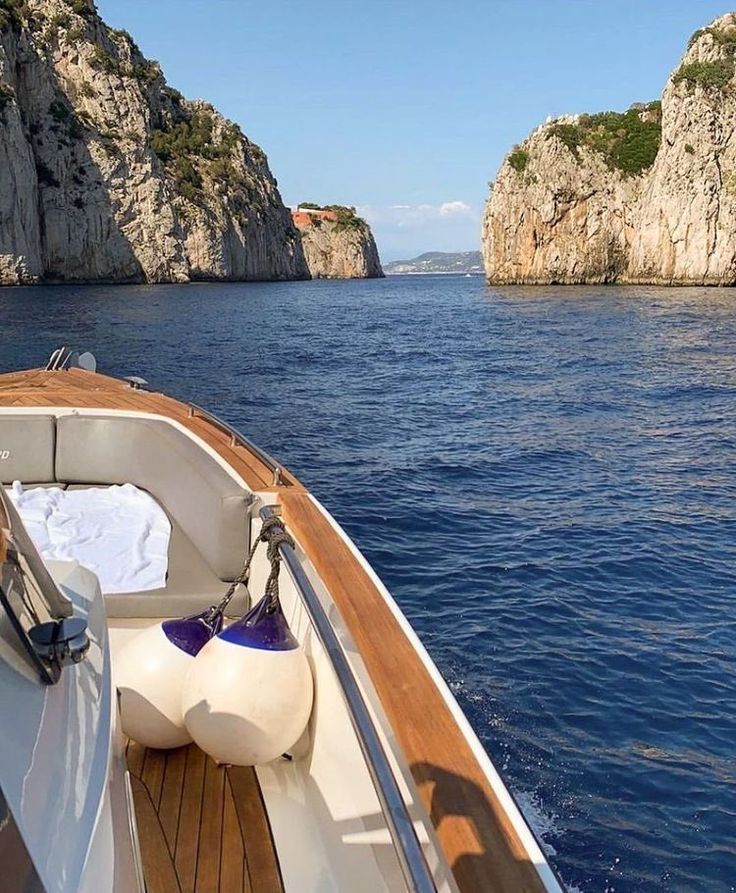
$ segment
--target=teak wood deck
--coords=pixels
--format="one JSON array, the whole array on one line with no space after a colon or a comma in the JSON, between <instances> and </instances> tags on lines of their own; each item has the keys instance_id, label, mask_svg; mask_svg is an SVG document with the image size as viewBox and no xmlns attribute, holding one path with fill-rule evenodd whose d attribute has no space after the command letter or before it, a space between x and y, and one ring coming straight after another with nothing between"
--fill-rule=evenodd
<instances>
[{"instance_id":1,"label":"teak wood deck","mask_svg":"<svg viewBox=\"0 0 736 893\"><path fill-rule=\"evenodd\" d=\"M233 442L231 436L181 402L164 395L132 388L129 383L95 373L75 369L53 372L38 370L0 375L0 406L99 408L153 413L175 419L205 441L255 490L270 490L282 504L284 519L316 569L347 624L402 749L461 893L541 893L545 888L513 824L450 709L375 583L296 478L284 471L282 486L273 486L271 470L246 447Z\"/></svg>"},{"instance_id":2,"label":"teak wood deck","mask_svg":"<svg viewBox=\"0 0 736 893\"><path fill-rule=\"evenodd\" d=\"M284 893L276 852L257 779L253 768L218 766L194 744L167 752L149 749L131 741L127 743L126 756L131 779L147 893Z\"/></svg>"}]
</instances>

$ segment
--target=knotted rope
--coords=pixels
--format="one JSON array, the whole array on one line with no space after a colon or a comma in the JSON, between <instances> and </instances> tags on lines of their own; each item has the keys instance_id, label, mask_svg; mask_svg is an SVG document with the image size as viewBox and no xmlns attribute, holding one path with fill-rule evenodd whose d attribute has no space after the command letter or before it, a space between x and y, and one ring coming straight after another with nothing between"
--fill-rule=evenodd
<instances>
[{"instance_id":1,"label":"knotted rope","mask_svg":"<svg viewBox=\"0 0 736 893\"><path fill-rule=\"evenodd\" d=\"M279 576L281 563L280 546L286 544L294 548L295 544L291 536L287 533L277 516L264 520L264 528L267 522L276 522L270 525L265 538L268 544L267 551L267 558L271 566L271 570L265 586L264 595L268 600L267 612L272 613L277 609L279 597Z\"/></svg>"},{"instance_id":2,"label":"knotted rope","mask_svg":"<svg viewBox=\"0 0 736 893\"><path fill-rule=\"evenodd\" d=\"M267 558L270 564L271 568L265 587L264 596L268 598L267 613L273 613L277 607L279 595L279 577L281 562L279 548L283 543L295 548L294 539L286 532L282 519L276 515L263 520L262 526L259 534L252 546L241 571L232 582L215 611L222 614L226 610L238 587L246 584L249 577L251 564L258 546L262 542L267 543Z\"/></svg>"}]
</instances>

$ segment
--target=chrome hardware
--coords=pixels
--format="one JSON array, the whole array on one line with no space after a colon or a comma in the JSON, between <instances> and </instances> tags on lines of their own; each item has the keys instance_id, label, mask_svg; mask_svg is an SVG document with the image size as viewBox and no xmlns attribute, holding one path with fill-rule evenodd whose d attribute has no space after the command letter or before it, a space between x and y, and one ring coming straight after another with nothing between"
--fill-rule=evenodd
<instances>
[{"instance_id":1,"label":"chrome hardware","mask_svg":"<svg viewBox=\"0 0 736 893\"><path fill-rule=\"evenodd\" d=\"M37 655L59 673L64 666L73 665L81 662L85 658L90 646L90 642L87 632L87 623L84 619L77 617L70 617L60 620L50 621L31 627L28 631L28 636Z\"/></svg>"},{"instance_id":2,"label":"chrome hardware","mask_svg":"<svg viewBox=\"0 0 736 893\"><path fill-rule=\"evenodd\" d=\"M124 380L129 382L130 386L134 389L145 389L145 387L148 383L147 380L139 376L132 375L130 376L125 376Z\"/></svg>"},{"instance_id":3,"label":"chrome hardware","mask_svg":"<svg viewBox=\"0 0 736 893\"><path fill-rule=\"evenodd\" d=\"M64 346L54 350L46 364L45 371L57 371L64 368L64 366L70 357L71 357L72 351Z\"/></svg>"},{"instance_id":4,"label":"chrome hardware","mask_svg":"<svg viewBox=\"0 0 736 893\"><path fill-rule=\"evenodd\" d=\"M97 364L95 356L90 352L79 353L64 346L53 351L45 367L45 371L60 371L69 368L79 368L88 371L95 372Z\"/></svg>"}]
</instances>

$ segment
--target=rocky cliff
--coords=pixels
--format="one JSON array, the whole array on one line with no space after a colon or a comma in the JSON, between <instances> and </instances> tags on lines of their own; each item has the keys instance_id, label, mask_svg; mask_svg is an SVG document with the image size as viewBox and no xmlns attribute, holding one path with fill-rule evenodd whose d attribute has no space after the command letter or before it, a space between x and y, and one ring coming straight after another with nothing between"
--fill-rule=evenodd
<instances>
[{"instance_id":1,"label":"rocky cliff","mask_svg":"<svg viewBox=\"0 0 736 893\"><path fill-rule=\"evenodd\" d=\"M369 226L366 221L357 216L354 209L335 205L323 207L311 204L301 206L292 216L301 236L302 244L308 267L312 278L378 278L384 276L375 242Z\"/></svg>"},{"instance_id":2,"label":"rocky cliff","mask_svg":"<svg viewBox=\"0 0 736 893\"><path fill-rule=\"evenodd\" d=\"M548 120L508 154L492 187L484 217L482 243L487 278L490 283L628 283L736 285L736 14L729 13L693 35L679 67L670 76L660 102L638 103L623 114L609 112Z\"/></svg>"},{"instance_id":3,"label":"rocky cliff","mask_svg":"<svg viewBox=\"0 0 736 893\"><path fill-rule=\"evenodd\" d=\"M157 63L145 59L128 33L111 29L99 18L91 0L0 0L0 284L40 281L115 281L180 282L196 279L276 279L309 278L301 243L261 149L207 103L187 101L167 84Z\"/></svg>"}]
</instances>

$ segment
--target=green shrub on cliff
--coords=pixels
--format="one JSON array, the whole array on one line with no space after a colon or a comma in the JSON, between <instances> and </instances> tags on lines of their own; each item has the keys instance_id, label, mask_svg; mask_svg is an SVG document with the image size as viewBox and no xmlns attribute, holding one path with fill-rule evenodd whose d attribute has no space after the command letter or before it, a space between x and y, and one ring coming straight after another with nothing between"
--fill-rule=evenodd
<instances>
[{"instance_id":1,"label":"green shrub on cliff","mask_svg":"<svg viewBox=\"0 0 736 893\"><path fill-rule=\"evenodd\" d=\"M120 60L103 47L95 45L93 52L92 63L95 68L108 74L114 74L123 75L122 66Z\"/></svg>"},{"instance_id":2,"label":"green shrub on cliff","mask_svg":"<svg viewBox=\"0 0 736 893\"><path fill-rule=\"evenodd\" d=\"M0 31L10 27L18 29L20 27L28 11L26 6L24 0L0 0Z\"/></svg>"},{"instance_id":3,"label":"green shrub on cliff","mask_svg":"<svg viewBox=\"0 0 736 893\"><path fill-rule=\"evenodd\" d=\"M156 60L144 60L144 61L134 64L132 68L132 75L138 82L144 85L151 85L155 83L163 76L160 65Z\"/></svg>"},{"instance_id":4,"label":"green shrub on cliff","mask_svg":"<svg viewBox=\"0 0 736 893\"><path fill-rule=\"evenodd\" d=\"M642 108L632 108L623 113L606 112L590 115L581 115L576 123L554 123L547 132L547 138L557 138L579 159L580 148L584 146L600 154L610 169L619 171L625 175L635 175L652 166L661 142L661 103L653 102Z\"/></svg>"},{"instance_id":5,"label":"green shrub on cliff","mask_svg":"<svg viewBox=\"0 0 736 893\"><path fill-rule=\"evenodd\" d=\"M65 30L69 28L72 22L72 18L69 14L62 12L53 15L49 20L49 25L50 29L55 31L60 29Z\"/></svg>"},{"instance_id":6,"label":"green shrub on cliff","mask_svg":"<svg viewBox=\"0 0 736 893\"><path fill-rule=\"evenodd\" d=\"M73 12L82 17L87 17L92 15L93 11L86 0L66 0L67 4Z\"/></svg>"},{"instance_id":7,"label":"green shrub on cliff","mask_svg":"<svg viewBox=\"0 0 736 893\"><path fill-rule=\"evenodd\" d=\"M351 207L339 205L326 205L323 209L334 212L337 217L336 225L335 227L337 232L354 229L356 230L366 228L367 224L365 220L357 215L355 207Z\"/></svg>"},{"instance_id":8,"label":"green shrub on cliff","mask_svg":"<svg viewBox=\"0 0 736 893\"><path fill-rule=\"evenodd\" d=\"M223 185L230 191L245 189L247 184L240 167L234 163L233 153L245 138L237 125L229 123L224 125L216 136L214 119L210 111L200 109L193 112L191 116L166 128L152 130L150 138L150 146L163 163L176 182L181 194L192 202L200 197L204 174Z\"/></svg>"},{"instance_id":9,"label":"green shrub on cliff","mask_svg":"<svg viewBox=\"0 0 736 893\"><path fill-rule=\"evenodd\" d=\"M211 115L199 111L193 113L190 118L181 121L167 129L157 129L152 131L150 141L153 151L166 163L175 158L185 156L208 157L213 149L213 132L214 124Z\"/></svg>"},{"instance_id":10,"label":"green shrub on cliff","mask_svg":"<svg viewBox=\"0 0 736 893\"><path fill-rule=\"evenodd\" d=\"M582 130L580 124L560 123L552 126L548 132L547 138L556 137L577 157L579 147L583 141L582 136Z\"/></svg>"},{"instance_id":11,"label":"green shrub on cliff","mask_svg":"<svg viewBox=\"0 0 736 893\"><path fill-rule=\"evenodd\" d=\"M518 173L522 173L527 167L529 160L529 152L517 146L515 146L507 159L512 168Z\"/></svg>"},{"instance_id":12,"label":"green shrub on cliff","mask_svg":"<svg viewBox=\"0 0 736 893\"><path fill-rule=\"evenodd\" d=\"M681 65L673 76L673 83L678 84L684 81L690 93L698 86L708 89L713 88L721 90L730 82L733 77L735 68L733 59L721 59L710 62L694 62Z\"/></svg>"},{"instance_id":13,"label":"green shrub on cliff","mask_svg":"<svg viewBox=\"0 0 736 893\"><path fill-rule=\"evenodd\" d=\"M711 89L722 90L732 79L736 70L736 26L731 26L720 28L712 26L696 31L692 36L688 44L688 49L692 48L701 38L708 35L717 46L725 53L725 58L709 61L698 61L682 64L675 73L672 79L674 84L685 83L688 91L692 92L699 86L705 89Z\"/></svg>"}]
</instances>

